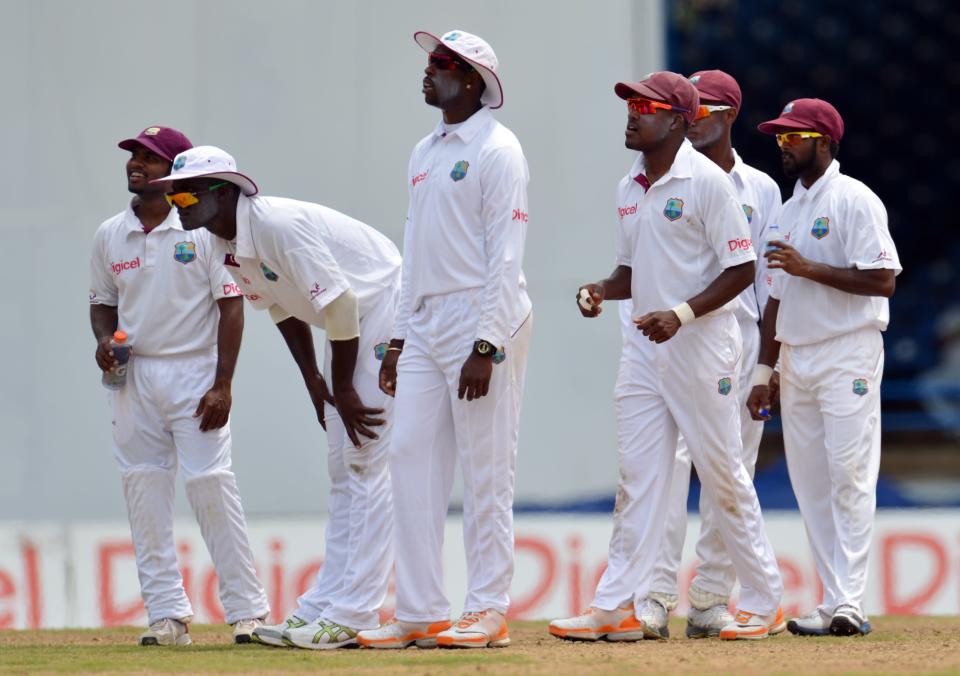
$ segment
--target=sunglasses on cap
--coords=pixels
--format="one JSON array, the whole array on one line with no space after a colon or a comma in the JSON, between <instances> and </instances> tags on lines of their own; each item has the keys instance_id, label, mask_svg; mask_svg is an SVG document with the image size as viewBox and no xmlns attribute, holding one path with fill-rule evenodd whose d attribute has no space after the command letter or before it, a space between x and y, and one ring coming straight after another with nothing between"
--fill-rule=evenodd
<instances>
[{"instance_id":1,"label":"sunglasses on cap","mask_svg":"<svg viewBox=\"0 0 960 676\"><path fill-rule=\"evenodd\" d=\"M800 144L804 139L824 137L824 135L818 132L806 131L795 131L793 132L780 133L776 134L776 140L779 147L790 146L794 146Z\"/></svg>"},{"instance_id":2,"label":"sunglasses on cap","mask_svg":"<svg viewBox=\"0 0 960 676\"><path fill-rule=\"evenodd\" d=\"M167 202L171 207L176 206L181 208L185 208L196 204L200 201L198 195L212 192L229 184L229 182L226 181L214 184L205 189L195 191L169 192L165 193L165 198Z\"/></svg>"},{"instance_id":3,"label":"sunglasses on cap","mask_svg":"<svg viewBox=\"0 0 960 676\"><path fill-rule=\"evenodd\" d=\"M655 113L659 109L668 110L686 113L688 109L683 108L669 104L651 100L649 99L636 97L627 100L628 110L639 115L650 115Z\"/></svg>"},{"instance_id":4,"label":"sunglasses on cap","mask_svg":"<svg viewBox=\"0 0 960 676\"><path fill-rule=\"evenodd\" d=\"M696 116L695 120L703 119L715 112L719 112L733 108L733 106L727 105L700 105Z\"/></svg>"},{"instance_id":5,"label":"sunglasses on cap","mask_svg":"<svg viewBox=\"0 0 960 676\"><path fill-rule=\"evenodd\" d=\"M463 61L451 55L437 52L430 52L428 55L428 64L433 66L438 70L446 70L450 71L460 69L460 70L469 71L474 70L471 66Z\"/></svg>"}]
</instances>

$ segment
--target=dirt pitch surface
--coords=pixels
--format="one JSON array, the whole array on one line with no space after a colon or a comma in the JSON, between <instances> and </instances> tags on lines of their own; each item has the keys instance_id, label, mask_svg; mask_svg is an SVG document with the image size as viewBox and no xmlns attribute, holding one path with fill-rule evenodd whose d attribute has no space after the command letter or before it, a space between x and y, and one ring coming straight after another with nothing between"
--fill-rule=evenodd
<instances>
[{"instance_id":1,"label":"dirt pitch surface","mask_svg":"<svg viewBox=\"0 0 960 676\"><path fill-rule=\"evenodd\" d=\"M621 674L625 673L696 674L700 676L760 674L909 673L960 673L960 617L886 618L874 618L874 632L865 638L800 638L787 634L761 641L690 640L683 638L684 620L671 621L672 640L629 644L564 642L547 635L546 622L515 622L510 625L513 645L505 649L469 650L421 650L413 648L402 651L347 650L322 651L231 645L229 627L197 626L192 629L193 646L181 648L143 648L135 645L140 629L0 631L0 672L179 672L262 673L328 671L340 673L395 674Z\"/></svg>"}]
</instances>

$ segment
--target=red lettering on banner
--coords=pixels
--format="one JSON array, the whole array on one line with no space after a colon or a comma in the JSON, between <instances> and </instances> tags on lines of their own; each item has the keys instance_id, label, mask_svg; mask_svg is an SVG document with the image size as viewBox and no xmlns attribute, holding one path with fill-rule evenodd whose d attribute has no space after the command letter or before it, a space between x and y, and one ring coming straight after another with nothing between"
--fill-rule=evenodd
<instances>
[{"instance_id":1,"label":"red lettering on banner","mask_svg":"<svg viewBox=\"0 0 960 676\"><path fill-rule=\"evenodd\" d=\"M783 583L783 588L781 608L786 616L797 616L808 612L807 598L796 598L803 595L805 591L804 576L800 567L790 560L777 557L777 561Z\"/></svg>"},{"instance_id":2,"label":"red lettering on banner","mask_svg":"<svg viewBox=\"0 0 960 676\"><path fill-rule=\"evenodd\" d=\"M138 620L144 611L143 600L138 596L136 600L122 605L118 604L114 598L114 582L113 569L115 559L134 557L135 553L132 542L128 541L118 542L114 541L101 544L98 550L99 605L102 626L109 627L130 624Z\"/></svg>"},{"instance_id":3,"label":"red lettering on banner","mask_svg":"<svg viewBox=\"0 0 960 676\"><path fill-rule=\"evenodd\" d=\"M139 256L132 261L111 262L111 270L117 275L121 274L124 271L140 268L140 261Z\"/></svg>"},{"instance_id":4,"label":"red lettering on banner","mask_svg":"<svg viewBox=\"0 0 960 676\"><path fill-rule=\"evenodd\" d=\"M16 595L16 586L12 578L6 571L0 570L0 602L14 599ZM13 603L11 603L11 609L0 614L0 629L13 628L16 617L15 613L12 609Z\"/></svg>"},{"instance_id":5,"label":"red lettering on banner","mask_svg":"<svg viewBox=\"0 0 960 676\"><path fill-rule=\"evenodd\" d=\"M41 589L39 576L38 555L36 547L32 542L24 540L21 545L21 549L24 565L24 573L27 592L28 609L27 614L27 625L31 628L39 628L42 624L42 610Z\"/></svg>"},{"instance_id":6,"label":"red lettering on banner","mask_svg":"<svg viewBox=\"0 0 960 676\"><path fill-rule=\"evenodd\" d=\"M638 203L634 203L633 205L622 207L618 207L618 214L620 219L621 219L628 215L633 215L637 213Z\"/></svg>"},{"instance_id":7,"label":"red lettering on banner","mask_svg":"<svg viewBox=\"0 0 960 676\"><path fill-rule=\"evenodd\" d=\"M550 545L542 539L529 537L515 537L515 550L517 558L523 551L529 551L536 555L540 562L540 580L528 596L518 598L514 595L507 617L515 618L536 607L543 599L547 597L553 585L557 567L556 557Z\"/></svg>"},{"instance_id":8,"label":"red lettering on banner","mask_svg":"<svg viewBox=\"0 0 960 676\"><path fill-rule=\"evenodd\" d=\"M729 240L728 243L729 251L732 252L741 249L745 251L752 249L752 239L748 238L738 239Z\"/></svg>"},{"instance_id":9,"label":"red lettering on banner","mask_svg":"<svg viewBox=\"0 0 960 676\"><path fill-rule=\"evenodd\" d=\"M513 209L512 220L515 221L521 221L524 223L528 223L528 212L517 209Z\"/></svg>"},{"instance_id":10,"label":"red lettering on banner","mask_svg":"<svg viewBox=\"0 0 960 676\"><path fill-rule=\"evenodd\" d=\"M429 172L426 171L412 177L412 186L415 187L426 178Z\"/></svg>"},{"instance_id":11,"label":"red lettering on banner","mask_svg":"<svg viewBox=\"0 0 960 676\"><path fill-rule=\"evenodd\" d=\"M948 555L943 544L934 537L917 533L889 533L881 541L881 569L883 609L884 614L911 615L921 614L925 605L934 597L947 580ZM905 579L915 579L913 574L898 575L896 563L896 553L905 547L912 547L926 549L935 564L934 573L929 580L927 585L908 597L901 597L896 588L898 581Z\"/></svg>"},{"instance_id":12,"label":"red lettering on banner","mask_svg":"<svg viewBox=\"0 0 960 676\"><path fill-rule=\"evenodd\" d=\"M566 542L571 555L571 560L569 570L569 579L570 583L569 592L569 596L568 615L574 616L580 613L583 608L582 589L581 584L582 572L580 562L582 543L582 539L577 535L571 535Z\"/></svg>"},{"instance_id":13,"label":"red lettering on banner","mask_svg":"<svg viewBox=\"0 0 960 676\"><path fill-rule=\"evenodd\" d=\"M218 597L218 578L215 569L211 567L207 572L203 579L202 594L202 599L209 621L216 624L221 624L225 621L223 609Z\"/></svg>"},{"instance_id":14,"label":"red lettering on banner","mask_svg":"<svg viewBox=\"0 0 960 676\"><path fill-rule=\"evenodd\" d=\"M270 601L273 616L278 624L283 621L287 614L284 608L283 580L284 572L282 560L283 556L283 542L277 538L268 542L271 555L270 576L273 589L273 595Z\"/></svg>"},{"instance_id":15,"label":"red lettering on banner","mask_svg":"<svg viewBox=\"0 0 960 676\"><path fill-rule=\"evenodd\" d=\"M181 541L177 547L177 556L180 569L183 586L186 594L189 598L194 598L192 583L193 581L192 567L188 560L192 553L192 549L188 541Z\"/></svg>"},{"instance_id":16,"label":"red lettering on banner","mask_svg":"<svg viewBox=\"0 0 960 676\"><path fill-rule=\"evenodd\" d=\"M223 293L227 296L243 296L242 292L236 283L226 283L222 285L223 289Z\"/></svg>"},{"instance_id":17,"label":"red lettering on banner","mask_svg":"<svg viewBox=\"0 0 960 676\"><path fill-rule=\"evenodd\" d=\"M313 586L314 580L322 567L323 563L323 559L318 559L308 563L301 568L294 578L294 591L296 596L301 595Z\"/></svg>"}]
</instances>

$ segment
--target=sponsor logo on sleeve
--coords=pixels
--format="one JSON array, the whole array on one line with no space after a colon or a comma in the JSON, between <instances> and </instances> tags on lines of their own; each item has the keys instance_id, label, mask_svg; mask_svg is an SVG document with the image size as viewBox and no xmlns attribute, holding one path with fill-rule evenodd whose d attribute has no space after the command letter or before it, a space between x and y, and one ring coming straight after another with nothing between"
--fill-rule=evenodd
<instances>
[{"instance_id":1,"label":"sponsor logo on sleeve","mask_svg":"<svg viewBox=\"0 0 960 676\"><path fill-rule=\"evenodd\" d=\"M730 377L724 377L718 380L718 393L724 396L728 395L732 389L732 381Z\"/></svg>"},{"instance_id":2,"label":"sponsor logo on sleeve","mask_svg":"<svg viewBox=\"0 0 960 676\"><path fill-rule=\"evenodd\" d=\"M97 295L95 291L90 291L89 294L89 302L94 304L97 300Z\"/></svg>"},{"instance_id":3,"label":"sponsor logo on sleeve","mask_svg":"<svg viewBox=\"0 0 960 676\"><path fill-rule=\"evenodd\" d=\"M139 256L137 258L127 261L115 262L111 262L111 269L116 275L120 275L124 271L136 269L140 267L140 261Z\"/></svg>"},{"instance_id":4,"label":"sponsor logo on sleeve","mask_svg":"<svg viewBox=\"0 0 960 676\"><path fill-rule=\"evenodd\" d=\"M618 207L618 215L621 220L626 216L630 215L634 215L637 213L638 203L634 203L634 204L622 207Z\"/></svg>"},{"instance_id":5,"label":"sponsor logo on sleeve","mask_svg":"<svg viewBox=\"0 0 960 676\"><path fill-rule=\"evenodd\" d=\"M462 160L456 162L450 173L451 178L455 183L466 177L469 166L469 162Z\"/></svg>"},{"instance_id":6,"label":"sponsor logo on sleeve","mask_svg":"<svg viewBox=\"0 0 960 676\"><path fill-rule=\"evenodd\" d=\"M194 242L188 241L175 243L174 259L183 264L188 264L196 259L196 246Z\"/></svg>"},{"instance_id":7,"label":"sponsor logo on sleeve","mask_svg":"<svg viewBox=\"0 0 960 676\"><path fill-rule=\"evenodd\" d=\"M885 250L881 250L878 255L874 258L872 262L877 262L886 261L888 262L893 260L892 256Z\"/></svg>"},{"instance_id":8,"label":"sponsor logo on sleeve","mask_svg":"<svg viewBox=\"0 0 960 676\"><path fill-rule=\"evenodd\" d=\"M242 296L243 294L241 290L236 283L226 283L222 285L223 294L226 296Z\"/></svg>"},{"instance_id":9,"label":"sponsor logo on sleeve","mask_svg":"<svg viewBox=\"0 0 960 676\"><path fill-rule=\"evenodd\" d=\"M425 171L412 177L411 182L413 187L415 187L426 179L428 175L429 171Z\"/></svg>"},{"instance_id":10,"label":"sponsor logo on sleeve","mask_svg":"<svg viewBox=\"0 0 960 676\"><path fill-rule=\"evenodd\" d=\"M854 394L862 397L868 393L869 389L867 380L863 378L858 378L853 380L852 390Z\"/></svg>"},{"instance_id":11,"label":"sponsor logo on sleeve","mask_svg":"<svg viewBox=\"0 0 960 676\"><path fill-rule=\"evenodd\" d=\"M668 199L664 208L663 213L666 218L671 221L676 221L682 217L684 203L682 199L673 197Z\"/></svg>"},{"instance_id":12,"label":"sponsor logo on sleeve","mask_svg":"<svg viewBox=\"0 0 960 676\"><path fill-rule=\"evenodd\" d=\"M752 238L744 238L742 239L733 239L728 241L728 246L730 253L739 250L748 251L752 250Z\"/></svg>"},{"instance_id":13,"label":"sponsor logo on sleeve","mask_svg":"<svg viewBox=\"0 0 960 676\"><path fill-rule=\"evenodd\" d=\"M310 290L310 297L311 301L314 300L321 295L326 291L326 287L321 287L320 282L315 282Z\"/></svg>"},{"instance_id":14,"label":"sponsor logo on sleeve","mask_svg":"<svg viewBox=\"0 0 960 676\"><path fill-rule=\"evenodd\" d=\"M512 215L512 221L520 221L524 223L528 223L528 212L518 209L514 209Z\"/></svg>"},{"instance_id":15,"label":"sponsor logo on sleeve","mask_svg":"<svg viewBox=\"0 0 960 676\"><path fill-rule=\"evenodd\" d=\"M263 274L265 278L269 281L276 282L278 279L278 275L262 262L260 266Z\"/></svg>"},{"instance_id":16,"label":"sponsor logo on sleeve","mask_svg":"<svg viewBox=\"0 0 960 676\"><path fill-rule=\"evenodd\" d=\"M820 217L815 220L810 233L818 240L822 239L828 235L830 231L829 224L830 220L828 217Z\"/></svg>"}]
</instances>

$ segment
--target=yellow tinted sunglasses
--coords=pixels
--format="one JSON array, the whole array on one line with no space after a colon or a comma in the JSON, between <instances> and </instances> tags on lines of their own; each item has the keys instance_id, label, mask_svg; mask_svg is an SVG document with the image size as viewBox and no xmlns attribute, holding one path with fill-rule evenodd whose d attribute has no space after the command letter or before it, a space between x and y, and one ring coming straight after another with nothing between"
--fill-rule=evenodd
<instances>
[{"instance_id":1,"label":"yellow tinted sunglasses","mask_svg":"<svg viewBox=\"0 0 960 676\"><path fill-rule=\"evenodd\" d=\"M823 134L817 132L807 131L798 131L796 132L776 133L776 140L780 148L784 147L785 145L792 146L799 144L803 140L811 138L818 138L824 136Z\"/></svg>"},{"instance_id":2,"label":"yellow tinted sunglasses","mask_svg":"<svg viewBox=\"0 0 960 676\"><path fill-rule=\"evenodd\" d=\"M230 182L224 181L210 186L206 189L194 191L174 192L169 192L165 193L165 199L171 207L176 206L182 208L188 207L198 203L199 201L198 195L214 191L225 186Z\"/></svg>"}]
</instances>

